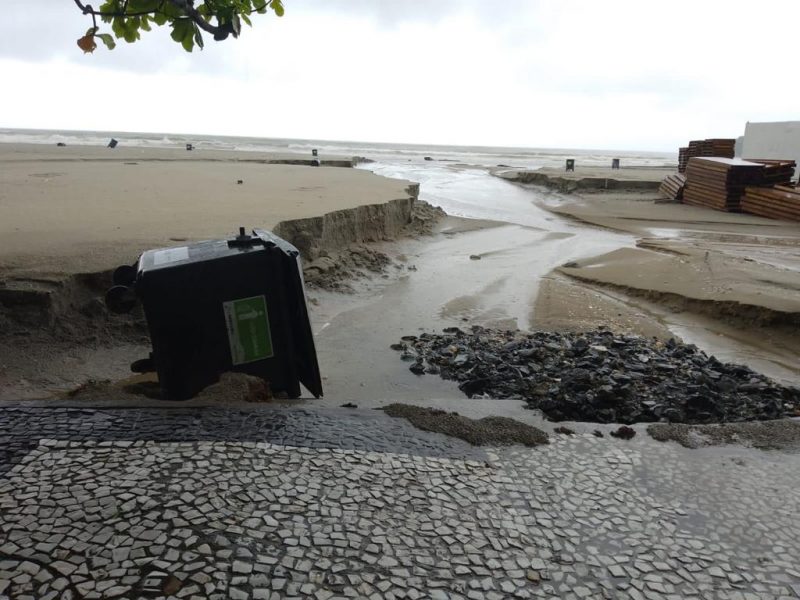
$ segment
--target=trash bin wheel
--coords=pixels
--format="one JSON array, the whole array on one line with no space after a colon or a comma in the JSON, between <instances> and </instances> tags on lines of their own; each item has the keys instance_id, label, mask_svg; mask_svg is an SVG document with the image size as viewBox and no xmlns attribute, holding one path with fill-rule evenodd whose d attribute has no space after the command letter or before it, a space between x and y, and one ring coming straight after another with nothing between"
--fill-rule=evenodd
<instances>
[{"instance_id":1,"label":"trash bin wheel","mask_svg":"<svg viewBox=\"0 0 800 600\"><path fill-rule=\"evenodd\" d=\"M135 281L137 273L136 265L123 265L116 268L113 273L112 278L113 284L116 286L131 286Z\"/></svg>"},{"instance_id":2,"label":"trash bin wheel","mask_svg":"<svg viewBox=\"0 0 800 600\"><path fill-rule=\"evenodd\" d=\"M126 286L120 285L115 285L108 290L105 296L105 303L111 312L119 314L124 314L130 312L136 306L137 300L135 295L132 289Z\"/></svg>"}]
</instances>

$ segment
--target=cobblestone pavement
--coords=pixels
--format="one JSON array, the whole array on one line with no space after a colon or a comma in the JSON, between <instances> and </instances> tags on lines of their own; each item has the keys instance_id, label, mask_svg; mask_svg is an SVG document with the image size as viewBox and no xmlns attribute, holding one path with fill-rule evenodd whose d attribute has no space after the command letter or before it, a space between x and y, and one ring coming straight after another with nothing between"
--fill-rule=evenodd
<instances>
[{"instance_id":1,"label":"cobblestone pavement","mask_svg":"<svg viewBox=\"0 0 800 600\"><path fill-rule=\"evenodd\" d=\"M415 430L404 421L369 411L256 408L245 410L197 409L0 409L0 597L42 599L113 598L326 599L337 598L486 598L714 598L736 600L797 597L800 593L799 455L733 448L691 450L638 437L630 442L584 435L554 436L548 446L480 449L443 436Z\"/></svg>"}]
</instances>

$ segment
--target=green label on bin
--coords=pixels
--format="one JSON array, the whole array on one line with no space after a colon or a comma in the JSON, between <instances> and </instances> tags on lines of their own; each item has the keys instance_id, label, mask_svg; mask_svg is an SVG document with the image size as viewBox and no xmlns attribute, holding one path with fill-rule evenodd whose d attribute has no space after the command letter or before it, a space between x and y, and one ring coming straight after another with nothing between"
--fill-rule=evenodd
<instances>
[{"instance_id":1,"label":"green label on bin","mask_svg":"<svg viewBox=\"0 0 800 600\"><path fill-rule=\"evenodd\" d=\"M273 350L265 297L263 295L235 300L223 303L223 307L233 365L248 363L273 357Z\"/></svg>"}]
</instances>

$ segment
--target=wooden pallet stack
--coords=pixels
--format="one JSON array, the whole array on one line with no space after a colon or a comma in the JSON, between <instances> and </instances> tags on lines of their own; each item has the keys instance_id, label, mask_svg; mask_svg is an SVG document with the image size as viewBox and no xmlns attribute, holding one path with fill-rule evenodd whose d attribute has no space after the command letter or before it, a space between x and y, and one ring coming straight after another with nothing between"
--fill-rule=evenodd
<instances>
[{"instance_id":1,"label":"wooden pallet stack","mask_svg":"<svg viewBox=\"0 0 800 600\"><path fill-rule=\"evenodd\" d=\"M679 149L678 170L680 174L686 173L685 172L689 157L689 147L681 147Z\"/></svg>"},{"instance_id":2,"label":"wooden pallet stack","mask_svg":"<svg viewBox=\"0 0 800 600\"><path fill-rule=\"evenodd\" d=\"M680 200L683 198L684 189L686 181L685 175L679 173L672 175L668 175L662 182L658 191L666 198Z\"/></svg>"},{"instance_id":3,"label":"wooden pallet stack","mask_svg":"<svg viewBox=\"0 0 800 600\"><path fill-rule=\"evenodd\" d=\"M686 147L684 155L684 164L683 169L681 169L680 160L680 152L679 155L679 173L685 173L688 166L688 161L693 157L701 156L702 140L693 140L695 141L690 141L688 146Z\"/></svg>"},{"instance_id":4,"label":"wooden pallet stack","mask_svg":"<svg viewBox=\"0 0 800 600\"><path fill-rule=\"evenodd\" d=\"M735 139L712 138L710 139L703 140L701 144L701 152L700 156L709 157L714 157L733 158L735 153Z\"/></svg>"},{"instance_id":5,"label":"wooden pallet stack","mask_svg":"<svg viewBox=\"0 0 800 600\"><path fill-rule=\"evenodd\" d=\"M749 161L765 165L763 185L790 185L795 172L796 164L794 160L755 159L754 159L744 159Z\"/></svg>"},{"instance_id":6,"label":"wooden pallet stack","mask_svg":"<svg viewBox=\"0 0 800 600\"><path fill-rule=\"evenodd\" d=\"M679 149L679 156L678 167L679 173L685 173L689 159L693 157L714 157L733 158L735 151L735 139L721 138L710 138L710 139L690 141L688 146Z\"/></svg>"},{"instance_id":7,"label":"wooden pallet stack","mask_svg":"<svg viewBox=\"0 0 800 600\"><path fill-rule=\"evenodd\" d=\"M800 221L800 188L779 185L774 187L763 187L747 186L741 202L741 207L743 211L756 215L770 218L796 221Z\"/></svg>"},{"instance_id":8,"label":"wooden pallet stack","mask_svg":"<svg viewBox=\"0 0 800 600\"><path fill-rule=\"evenodd\" d=\"M686 173L686 183L683 196L683 203L732 212L741 212L741 199L746 185L759 185L763 181L765 165L733 158L707 157L691 157L688 162Z\"/></svg>"}]
</instances>

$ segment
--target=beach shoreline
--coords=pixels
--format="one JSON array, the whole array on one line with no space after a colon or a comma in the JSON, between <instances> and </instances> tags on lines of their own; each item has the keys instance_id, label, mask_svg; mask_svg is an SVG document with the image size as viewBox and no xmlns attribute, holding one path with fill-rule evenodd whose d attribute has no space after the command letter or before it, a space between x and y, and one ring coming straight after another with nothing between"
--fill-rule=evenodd
<instances>
[{"instance_id":1,"label":"beach shoreline","mask_svg":"<svg viewBox=\"0 0 800 600\"><path fill-rule=\"evenodd\" d=\"M432 230L441 213L413 214L423 203L418 200L420 186L405 179L391 179L360 169L267 164L268 157L225 151L209 158L181 150L124 149L147 158L133 161L124 153L107 160L105 148L92 148L84 158L57 159L61 148L24 148L20 155L46 158L32 170L33 160L7 160L6 168L46 173L66 165L86 175L85 167L120 170L152 166L159 182L172 187L182 168L209 178L215 172L229 192L255 182L266 198L278 198L271 211L298 217L264 224L301 249L320 354L334 393L325 403L372 397L372 402L424 398L444 400L459 395L449 384L408 380L405 365L390 366L386 340L419 329L433 330L469 322L493 327L561 331L588 331L601 326L623 333L660 338L717 334L737 338L748 348L759 347L757 335L751 332L755 320L780 352L770 358L781 365L796 348L786 324L772 323L766 309L760 319L730 311L724 324L715 308L721 300L734 307L743 300L775 312L798 313L790 291L794 283L791 273L775 276L775 294L723 297L741 290L744 273L754 274L753 265L731 253L760 246L762 259L778 260L777 250L792 249L796 236L781 222L657 202L655 190L588 188L562 193L556 188L483 175L482 184L469 174L463 184L477 189L457 188L451 193L513 194L497 220L448 218L431 239L414 240L404 236ZM93 364L99 368L78 370L84 375L109 373L122 378L130 358L148 348L145 329L129 329L114 348L103 349L109 332L91 326L77 331L72 343L57 347L60 354L74 354L73 364ZM172 240L154 214L146 215L161 233L161 243L127 239L125 263L134 260L142 248L185 244L204 237L220 237L218 223L205 223L201 204L176 203L186 210L195 211L185 223L194 234ZM114 253L103 253L104 266L87 279L84 270L75 303L65 308L93 323ZM707 250L715 263L738 275L730 290L706 290L706 296L693 297L703 279L693 280L684 271L701 265ZM32 245L41 262L33 266L25 283L49 294L54 274L39 248ZM612 170L622 180L654 181L666 171L659 167ZM580 167L566 180L597 180L612 169ZM46 338L30 343L40 349L32 362L55 358ZM524 216L526 204L542 210L540 216L525 216L525 224L504 220L503 214ZM263 214L264 198L250 202L245 195L242 214ZM74 258L85 250L77 243L70 254L59 258L84 268L95 263ZM231 181L232 169L256 169L241 185ZM324 197L319 203L302 205L290 201L311 193ZM53 381L70 381L69 365L62 360ZM769 373L791 380L799 374L781 366ZM103 371L97 360L104 352L113 358L114 367ZM640 271L648 271L657 281L630 281ZM659 266L637 271L630 263L641 260ZM8 261L17 274L32 266ZM475 167L469 172L498 174L492 169ZM380 335L374 328L375 319L385 321ZM87 348L77 348L74 339L87 339ZM345 357L355 352L365 354L359 361ZM89 194L86 182L74 191ZM562 171L542 169L560 179ZM328 212L313 212L319 205L331 208ZM567 221L549 225L554 215ZM559 251L573 258L557 261ZM480 186L506 180L487 190ZM208 185L202 192L211 196L214 188ZM753 362L770 370L774 364ZM405 307L396 315L393 303Z\"/></svg>"}]
</instances>

